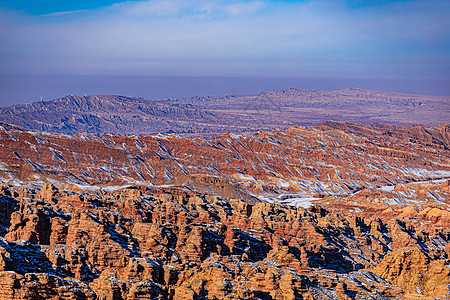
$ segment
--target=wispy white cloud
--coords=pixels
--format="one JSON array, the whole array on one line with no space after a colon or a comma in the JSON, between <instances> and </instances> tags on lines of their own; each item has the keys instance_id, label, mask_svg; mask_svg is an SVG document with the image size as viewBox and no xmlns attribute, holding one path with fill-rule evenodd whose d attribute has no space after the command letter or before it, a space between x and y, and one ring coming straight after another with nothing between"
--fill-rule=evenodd
<instances>
[{"instance_id":1,"label":"wispy white cloud","mask_svg":"<svg viewBox=\"0 0 450 300\"><path fill-rule=\"evenodd\" d=\"M264 1L256 1L234 2L213 0L209 1L205 0L152 0L150 1L131 1L119 3L112 6L114 8L119 12L136 16L145 16L150 17L154 16L159 17L175 17L197 15L217 15L240 16L253 13L264 5Z\"/></svg>"},{"instance_id":2,"label":"wispy white cloud","mask_svg":"<svg viewBox=\"0 0 450 300\"><path fill-rule=\"evenodd\" d=\"M234 16L239 16L253 13L257 11L264 6L265 3L262 1L242 2L226 4L218 2L213 1L209 1L201 7L201 11L212 13L223 13L227 15Z\"/></svg>"},{"instance_id":3,"label":"wispy white cloud","mask_svg":"<svg viewBox=\"0 0 450 300\"><path fill-rule=\"evenodd\" d=\"M84 9L82 10L74 10L66 11L56 12L47 14L39 15L42 17L58 17L72 15L76 14L85 13L89 12L89 10Z\"/></svg>"},{"instance_id":4,"label":"wispy white cloud","mask_svg":"<svg viewBox=\"0 0 450 300\"><path fill-rule=\"evenodd\" d=\"M142 16L179 16L183 14L190 8L190 4L192 4L192 1L160 0L153 1L126 2L117 4L113 5L121 12L133 15Z\"/></svg>"}]
</instances>

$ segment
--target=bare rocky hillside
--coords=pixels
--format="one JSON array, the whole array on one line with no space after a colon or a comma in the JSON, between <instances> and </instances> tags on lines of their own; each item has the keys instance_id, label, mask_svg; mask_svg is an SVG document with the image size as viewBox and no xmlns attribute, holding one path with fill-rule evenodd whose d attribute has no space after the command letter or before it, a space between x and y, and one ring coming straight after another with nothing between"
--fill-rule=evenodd
<instances>
[{"instance_id":1,"label":"bare rocky hillside","mask_svg":"<svg viewBox=\"0 0 450 300\"><path fill-rule=\"evenodd\" d=\"M156 133L177 133L187 137L204 137L209 138L229 132L245 134L250 134L261 130L286 129L293 125L306 126L316 126L323 122L330 120L345 122L380 123L399 125L410 125L419 124L431 126L447 123L450 118L449 97L426 96L356 89L347 89L332 91L322 91L291 89L284 91L270 91L255 95L233 95L213 97L195 97L184 99L165 99L154 101L138 98L102 95L81 97L69 96L56 100L36 102L31 104L0 108L0 121L18 125L25 128L66 134L85 133L125 135L148 135Z\"/></svg>"},{"instance_id":2,"label":"bare rocky hillside","mask_svg":"<svg viewBox=\"0 0 450 300\"><path fill-rule=\"evenodd\" d=\"M327 122L315 128L291 127L283 131L259 132L247 137L234 134L221 135L211 140L182 138L174 134L125 136L83 134L69 135L41 132L2 123L0 131L0 299L281 299L445 299L449 298L450 258L450 171L449 124L430 127L414 126L406 127Z\"/></svg>"}]
</instances>

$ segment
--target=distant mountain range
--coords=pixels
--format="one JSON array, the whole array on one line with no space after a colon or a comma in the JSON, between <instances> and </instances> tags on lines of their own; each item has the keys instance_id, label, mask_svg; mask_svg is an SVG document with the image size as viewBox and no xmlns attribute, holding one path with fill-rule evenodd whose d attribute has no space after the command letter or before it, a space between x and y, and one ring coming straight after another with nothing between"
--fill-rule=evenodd
<instances>
[{"instance_id":1,"label":"distant mountain range","mask_svg":"<svg viewBox=\"0 0 450 300\"><path fill-rule=\"evenodd\" d=\"M450 118L450 97L416 95L358 89L347 89L331 91L323 91L290 89L283 91L270 91L255 95L235 95L173 99L150 100L120 96L102 95L80 97L76 96L67 96L56 100L35 102L30 104L0 108L0 121L21 126L25 128L67 134L85 133L127 135L147 135L157 133L175 133L190 137L195 136L210 138L227 132L242 133L253 133L261 130L286 129L293 125L314 126L329 120L362 123L384 123L396 125L404 125L421 124L431 126L447 123Z\"/></svg>"}]
</instances>

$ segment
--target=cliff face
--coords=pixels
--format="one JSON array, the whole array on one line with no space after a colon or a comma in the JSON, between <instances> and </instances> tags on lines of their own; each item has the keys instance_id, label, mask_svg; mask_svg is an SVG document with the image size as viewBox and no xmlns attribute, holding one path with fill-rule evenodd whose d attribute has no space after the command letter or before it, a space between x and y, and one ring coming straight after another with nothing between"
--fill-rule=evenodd
<instances>
[{"instance_id":1,"label":"cliff face","mask_svg":"<svg viewBox=\"0 0 450 300\"><path fill-rule=\"evenodd\" d=\"M173 134L131 137L79 134L71 136L34 131L3 123L0 129L0 298L17 299L253 299L388 299L396 298L428 299L449 297L450 184L449 125L427 128L328 122L314 128L292 127L284 131L259 132L249 137L227 134L210 140L182 138Z\"/></svg>"}]
</instances>

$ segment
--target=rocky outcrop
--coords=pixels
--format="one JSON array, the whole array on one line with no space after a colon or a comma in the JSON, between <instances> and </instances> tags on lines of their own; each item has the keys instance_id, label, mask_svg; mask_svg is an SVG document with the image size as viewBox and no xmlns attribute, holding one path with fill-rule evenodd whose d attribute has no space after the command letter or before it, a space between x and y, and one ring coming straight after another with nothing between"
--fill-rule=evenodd
<instances>
[{"instance_id":1,"label":"rocky outcrop","mask_svg":"<svg viewBox=\"0 0 450 300\"><path fill-rule=\"evenodd\" d=\"M8 271L0 272L0 298L5 299L61 299L61 298L74 300L77 299L98 299L93 291L85 283L69 278L65 279L46 273L28 273L23 275Z\"/></svg>"},{"instance_id":2,"label":"rocky outcrop","mask_svg":"<svg viewBox=\"0 0 450 300\"><path fill-rule=\"evenodd\" d=\"M351 124L329 122L315 128L292 127L284 131L259 132L249 137L226 134L211 140L187 139L174 135L128 137L81 134L70 136L31 131L3 123L0 140L0 297L14 299L207 299L339 299L448 298L450 221L449 157L447 125L433 128Z\"/></svg>"},{"instance_id":3,"label":"rocky outcrop","mask_svg":"<svg viewBox=\"0 0 450 300\"><path fill-rule=\"evenodd\" d=\"M425 297L442 298L449 295L449 291L448 286L450 270L445 259L431 259L418 248L407 248L397 249L392 252L388 253L380 263L373 271L381 276L380 277L396 284L406 292L412 296L421 297Z\"/></svg>"},{"instance_id":4,"label":"rocky outcrop","mask_svg":"<svg viewBox=\"0 0 450 300\"><path fill-rule=\"evenodd\" d=\"M319 206L312 206L307 209L279 204L262 202L251 204L238 199L221 198L186 190L140 186L108 190L99 188L84 190L64 185L47 185L40 187L19 188L3 185L3 193L11 196L4 202L15 202L10 224L0 246L0 295L14 299L42 296L53 300L63 296L72 299L350 299L365 297L377 299L405 296L444 297L449 291L447 284L450 277L448 244L450 232L418 230L409 222L335 213ZM48 226L38 226L43 219Z\"/></svg>"}]
</instances>

